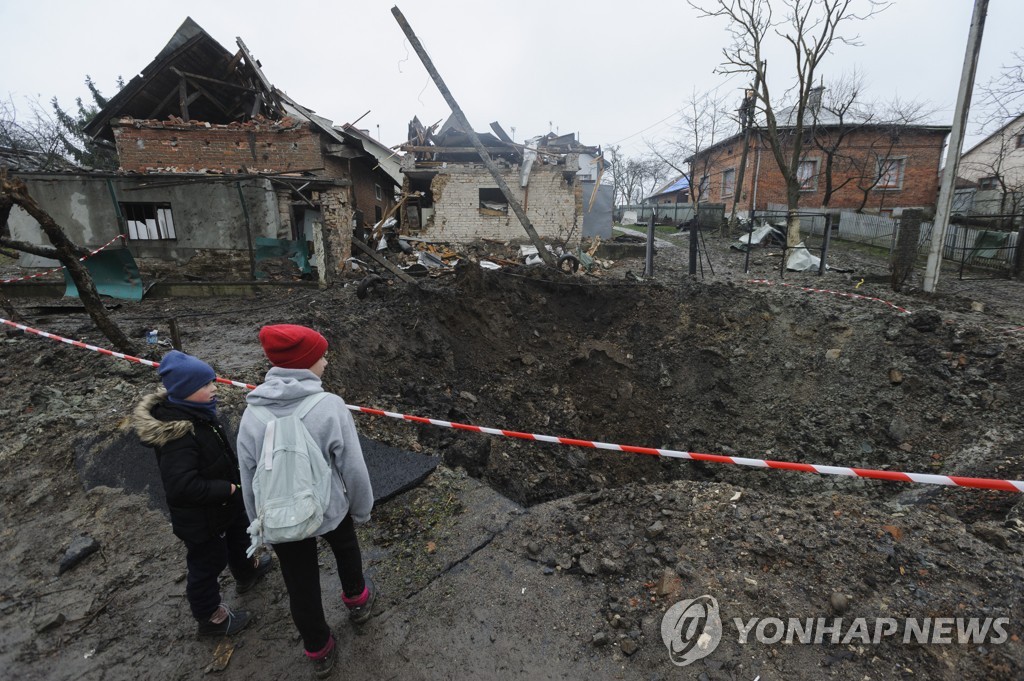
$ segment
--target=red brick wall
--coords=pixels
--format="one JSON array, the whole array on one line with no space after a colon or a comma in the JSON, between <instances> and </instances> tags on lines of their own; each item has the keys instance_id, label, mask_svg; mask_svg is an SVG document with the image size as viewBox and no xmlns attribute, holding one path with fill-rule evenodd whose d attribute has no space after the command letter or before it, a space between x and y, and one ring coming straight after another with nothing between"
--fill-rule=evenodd
<instances>
[{"instance_id":1,"label":"red brick wall","mask_svg":"<svg viewBox=\"0 0 1024 681\"><path fill-rule=\"evenodd\" d=\"M351 163L351 178L353 182L354 208L362 212L364 226L371 226L376 223L375 209L379 207L382 215L386 214L394 203L394 184L389 180L382 176L382 170L372 170L377 163L362 159L354 159ZM375 186L379 186L381 191L381 198L377 199Z\"/></svg>"},{"instance_id":2,"label":"red brick wall","mask_svg":"<svg viewBox=\"0 0 1024 681\"><path fill-rule=\"evenodd\" d=\"M875 155L891 159L904 158L903 182L899 189L871 189L864 210L873 212L900 207L933 207L937 198L939 161L946 133L942 131L904 130L895 144L873 130L855 133L845 140L840 153L855 160L860 167L873 168ZM741 140L715 151L708 173L710 177L709 189L701 202L725 202L727 210L731 210L733 200L739 200L739 210L748 210L756 176L757 187L756 208L763 211L769 204L787 204L785 184L772 152L761 140L754 138L751 143L742 191L722 197L722 173L730 168L738 171L742 148ZM833 185L838 186L851 175L855 179L833 193L828 207L856 209L861 206L865 193L857 188L857 178L863 171L837 165L833 172ZM819 159L819 174L814 190L801 191L800 208L821 208L825 193L824 156L820 149L805 146L805 160ZM757 148L761 145L759 170L757 168ZM871 184L862 180L860 184Z\"/></svg>"},{"instance_id":3,"label":"red brick wall","mask_svg":"<svg viewBox=\"0 0 1024 681\"><path fill-rule=\"evenodd\" d=\"M112 124L121 168L127 171L144 172L157 169L173 172L194 172L206 169L230 173L241 172L286 172L325 167L319 137L305 124L284 128L270 122L255 124L210 125L195 122L191 125L156 121L132 121Z\"/></svg>"}]
</instances>

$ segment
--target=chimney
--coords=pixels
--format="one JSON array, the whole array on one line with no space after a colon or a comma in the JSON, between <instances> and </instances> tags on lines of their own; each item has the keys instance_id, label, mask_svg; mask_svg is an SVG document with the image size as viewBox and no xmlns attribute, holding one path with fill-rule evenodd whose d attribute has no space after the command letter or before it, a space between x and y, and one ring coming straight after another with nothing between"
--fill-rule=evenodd
<instances>
[{"instance_id":1,"label":"chimney","mask_svg":"<svg viewBox=\"0 0 1024 681\"><path fill-rule=\"evenodd\" d=\"M808 100L807 105L809 110L816 115L820 112L822 100L822 96L825 89L824 86L818 86L810 89L808 96Z\"/></svg>"}]
</instances>

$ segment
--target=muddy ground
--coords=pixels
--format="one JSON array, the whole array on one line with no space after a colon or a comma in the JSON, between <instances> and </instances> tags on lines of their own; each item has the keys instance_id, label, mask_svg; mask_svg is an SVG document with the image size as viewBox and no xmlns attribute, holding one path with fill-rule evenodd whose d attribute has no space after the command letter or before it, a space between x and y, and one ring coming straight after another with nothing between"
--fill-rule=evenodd
<instances>
[{"instance_id":1,"label":"muddy ground","mask_svg":"<svg viewBox=\"0 0 1024 681\"><path fill-rule=\"evenodd\" d=\"M1024 677L1022 523L1020 494L737 467L521 441L358 414L361 433L402 450L441 456L444 463L421 486L379 505L361 533L368 568L381 586L380 614L358 632L345 622L330 561L323 562L324 585L341 650L336 678L454 678L821 679L1016 679ZM778 254L756 250L749 274L730 241L707 234L703 278L686 276L686 236L657 252L655 279L638 283L642 258L621 258L596 275L565 276L534 269L483 270L472 264L414 289L401 284L378 287L359 300L353 280L329 288L279 287L252 298L152 300L118 306L111 314L137 339L177 317L185 350L209 360L223 377L257 383L266 367L255 334L264 323L287 322L315 325L332 341L325 383L353 404L511 430L677 450L874 469L1024 480L1022 285L1008 280L943 280L938 296L888 290L885 259L848 245L835 243L828 276L788 273L787 283L879 297L911 311L908 316L880 302L750 283L752 277L778 280ZM89 485L83 471L99 465L135 401L156 386L155 371L11 330L0 338L2 571L0 575L0 665L8 679L199 679L219 654L232 653L220 679L304 677L306 672L279 573L242 598L224 576L224 595L258 613L258 622L231 642L197 641L184 597L184 552L149 490ZM686 666L674 666L662 638L662 616L674 603L706 595L716 598L724 628L718 649ZM840 640L817 643L740 641L734 619L841 618ZM1005 636L963 643L937 643L903 642L907 618L1005 618ZM56 301L13 300L31 326L106 346L87 317ZM80 535L94 538L101 549L61 575L57 567L67 548ZM857 618L898 621L900 630L876 643L849 628ZM243 406L242 390L222 389L223 411L236 420ZM481 243L466 254L478 258L498 245Z\"/></svg>"}]
</instances>

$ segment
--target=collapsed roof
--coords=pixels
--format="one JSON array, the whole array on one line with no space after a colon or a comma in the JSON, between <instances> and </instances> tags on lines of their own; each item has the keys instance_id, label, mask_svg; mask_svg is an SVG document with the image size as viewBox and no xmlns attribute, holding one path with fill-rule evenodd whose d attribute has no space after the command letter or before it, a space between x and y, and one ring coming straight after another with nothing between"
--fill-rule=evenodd
<instances>
[{"instance_id":1,"label":"collapsed roof","mask_svg":"<svg viewBox=\"0 0 1024 681\"><path fill-rule=\"evenodd\" d=\"M414 155L417 162L478 162L480 158L468 134L452 114L435 133L438 123L426 128L415 116L409 124L408 142L400 148ZM600 148L582 145L577 141L574 133L559 136L552 133L530 139L523 143L515 143L497 122L492 122L490 126L494 134L486 132L475 133L490 156L506 160L512 163L522 163L524 150L534 148L542 159L557 157L570 153L600 155Z\"/></svg>"},{"instance_id":2,"label":"collapsed roof","mask_svg":"<svg viewBox=\"0 0 1024 681\"><path fill-rule=\"evenodd\" d=\"M237 123L261 118L276 121L288 117L309 123L340 146L327 152L346 159L369 153L396 184L401 184L397 161L386 162L390 152L378 142L349 125L334 126L332 121L299 104L271 84L261 70L262 64L251 55L241 38L235 38L239 49L232 54L189 17L183 23L153 61L127 83L85 127L85 133L98 140L113 141L112 122L125 118L144 120L161 120L179 118L186 123L193 120L219 124Z\"/></svg>"}]
</instances>

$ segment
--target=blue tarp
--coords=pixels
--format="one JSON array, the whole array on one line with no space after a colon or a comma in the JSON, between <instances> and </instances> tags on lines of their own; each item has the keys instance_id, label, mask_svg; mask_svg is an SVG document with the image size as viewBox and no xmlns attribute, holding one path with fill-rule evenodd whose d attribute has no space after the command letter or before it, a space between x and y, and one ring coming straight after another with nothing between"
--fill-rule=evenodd
<instances>
[{"instance_id":1,"label":"blue tarp","mask_svg":"<svg viewBox=\"0 0 1024 681\"><path fill-rule=\"evenodd\" d=\"M120 299L138 301L142 299L144 291L143 283L136 262L127 248L119 248L101 251L91 256L83 262L90 274L99 294ZM65 297L79 297L78 289L65 268L63 272L66 285Z\"/></svg>"}]
</instances>

